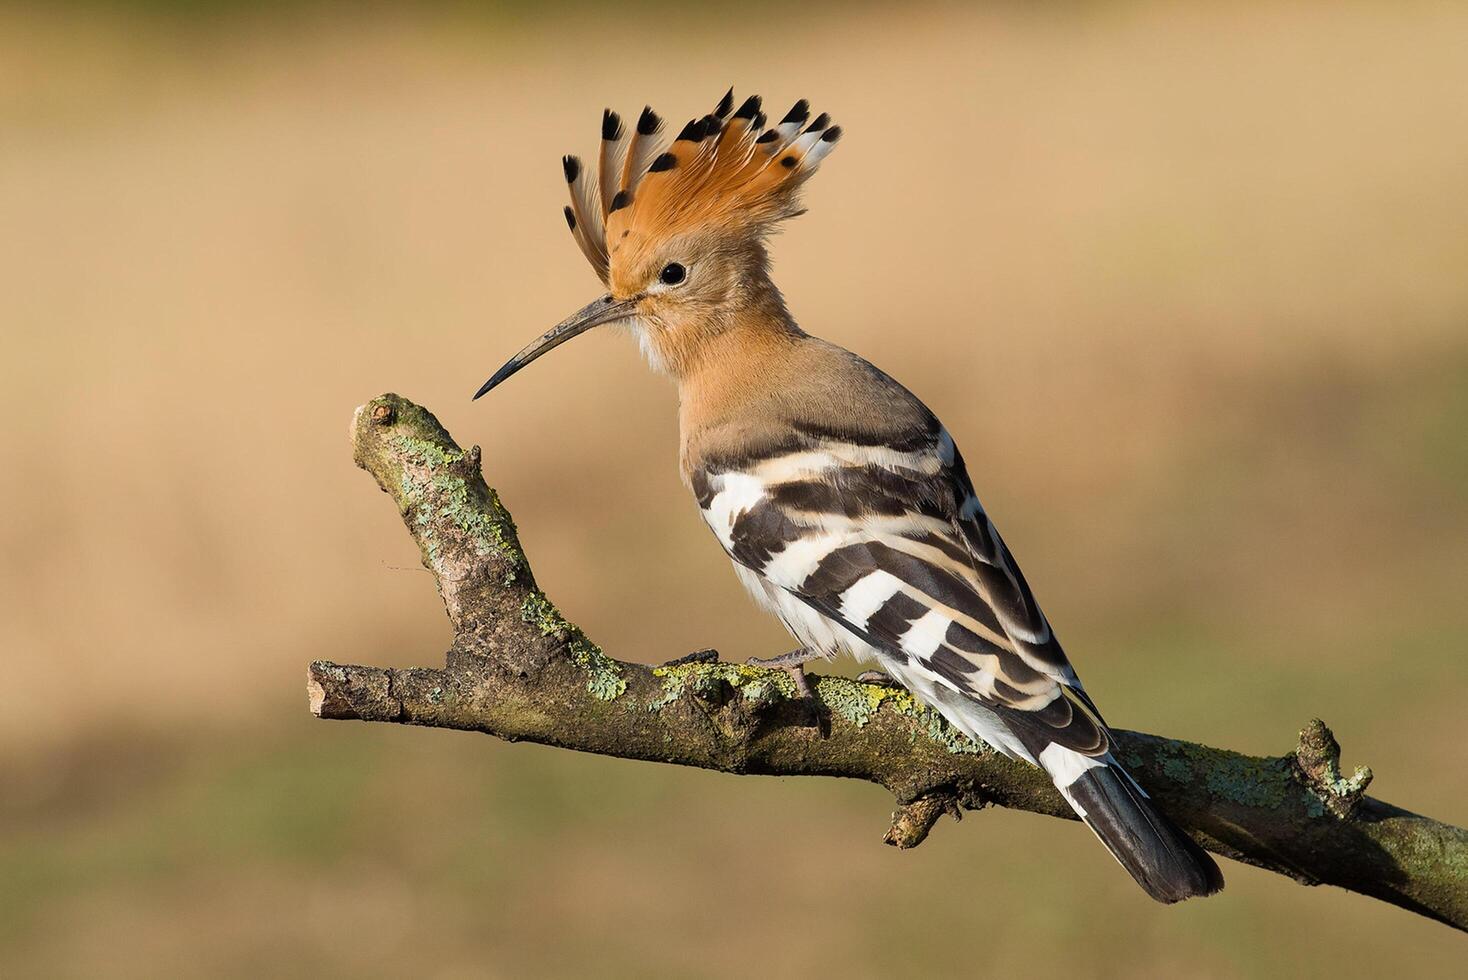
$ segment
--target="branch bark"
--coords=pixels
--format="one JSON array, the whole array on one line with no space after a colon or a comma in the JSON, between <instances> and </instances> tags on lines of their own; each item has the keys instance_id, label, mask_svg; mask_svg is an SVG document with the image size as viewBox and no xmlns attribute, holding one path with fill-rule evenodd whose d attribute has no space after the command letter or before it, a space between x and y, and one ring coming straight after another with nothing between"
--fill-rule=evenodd
<instances>
[{"instance_id":1,"label":"branch bark","mask_svg":"<svg viewBox=\"0 0 1468 980\"><path fill-rule=\"evenodd\" d=\"M1063 818L1074 817L1041 771L974 744L904 691L833 677L812 678L822 707L821 725L814 728L783 671L700 660L654 667L611 659L565 618L538 588L509 514L481 475L479 449L461 450L428 410L388 393L357 409L351 426L355 459L393 499L437 584L455 634L443 668L390 669L316 662L309 666L309 709L321 718L392 722L473 731L587 752L747 774L844 776L878 783L898 801L885 842L900 847L917 846L943 814L995 804ZM1117 731L1120 757L1165 810L1204 846L1219 854L1311 884L1334 884L1468 931L1468 832L1364 795L1370 770L1341 775L1339 744L1318 719L1305 727L1292 753L1265 758L1139 732Z\"/></svg>"}]
</instances>

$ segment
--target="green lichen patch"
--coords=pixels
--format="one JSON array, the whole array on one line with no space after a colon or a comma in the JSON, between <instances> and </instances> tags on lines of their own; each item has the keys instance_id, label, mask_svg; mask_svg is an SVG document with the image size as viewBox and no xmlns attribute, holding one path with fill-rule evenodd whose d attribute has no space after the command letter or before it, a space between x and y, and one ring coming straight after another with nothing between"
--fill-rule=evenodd
<instances>
[{"instance_id":1,"label":"green lichen patch","mask_svg":"<svg viewBox=\"0 0 1468 980\"><path fill-rule=\"evenodd\" d=\"M435 529L445 522L459 531L478 557L498 557L505 569L502 582L510 585L527 565L519 547L514 524L494 490L486 487L481 494L452 466L466 460L468 453L408 435L398 435L393 444L410 465L403 468L400 479L401 502L405 511L411 508L429 562L437 562L442 554L443 543Z\"/></svg>"},{"instance_id":2,"label":"green lichen patch","mask_svg":"<svg viewBox=\"0 0 1468 980\"><path fill-rule=\"evenodd\" d=\"M920 701L905 689L884 685L863 683L839 677L821 677L816 686L818 697L834 712L858 728L864 728L885 704L898 714L918 721L925 735L949 752L956 754L980 754L989 750L956 729L938 712Z\"/></svg>"},{"instance_id":3,"label":"green lichen patch","mask_svg":"<svg viewBox=\"0 0 1468 980\"><path fill-rule=\"evenodd\" d=\"M1186 783L1191 781L1193 775L1191 767L1184 761L1174 754L1167 754L1162 761L1162 770L1169 778L1178 783Z\"/></svg>"},{"instance_id":4,"label":"green lichen patch","mask_svg":"<svg viewBox=\"0 0 1468 980\"><path fill-rule=\"evenodd\" d=\"M538 590L528 594L522 604L521 617L525 622L535 625L544 636L553 636L563 641L573 662L588 674L587 688L592 695L601 701L612 701L625 692L627 685L618 662L609 657L576 626L565 619L556 606Z\"/></svg>"},{"instance_id":5,"label":"green lichen patch","mask_svg":"<svg viewBox=\"0 0 1468 980\"><path fill-rule=\"evenodd\" d=\"M461 461L467 455L456 447L445 447L437 443L405 434L398 434L393 440L395 447L409 460L433 471Z\"/></svg>"},{"instance_id":6,"label":"green lichen patch","mask_svg":"<svg viewBox=\"0 0 1468 980\"><path fill-rule=\"evenodd\" d=\"M1181 786L1200 782L1215 800L1251 807L1276 808L1285 805L1291 794L1292 786L1286 761L1271 759L1266 760L1177 740L1159 740L1153 757L1132 748L1124 748L1118 753L1123 763L1138 770L1153 762L1170 781Z\"/></svg>"},{"instance_id":7,"label":"green lichen patch","mask_svg":"<svg viewBox=\"0 0 1468 980\"><path fill-rule=\"evenodd\" d=\"M923 734L950 752L957 754L981 754L989 750L952 727L938 712L921 703L903 688L861 683L847 678L822 676L812 678L816 697L834 713L858 728L864 728L884 705L904 716L918 721ZM746 700L764 703L797 696L793 681L785 671L739 663L695 663L663 665L652 672L663 680L662 693L647 704L648 711L659 711L687 692L698 693L721 681L740 692Z\"/></svg>"},{"instance_id":8,"label":"green lichen patch","mask_svg":"<svg viewBox=\"0 0 1468 980\"><path fill-rule=\"evenodd\" d=\"M1158 747L1156 753L1158 765L1165 776L1173 782L1180 785L1192 783L1196 765L1200 761L1189 756L1187 752L1187 744L1164 739ZM1150 760L1144 755L1132 748L1123 748L1117 753L1124 764L1134 769L1142 768Z\"/></svg>"},{"instance_id":9,"label":"green lichen patch","mask_svg":"<svg viewBox=\"0 0 1468 980\"><path fill-rule=\"evenodd\" d=\"M865 728L885 697L875 693L884 689L839 677L822 677L817 680L815 687L818 698L836 714L858 728Z\"/></svg>"},{"instance_id":10,"label":"green lichen patch","mask_svg":"<svg viewBox=\"0 0 1468 980\"><path fill-rule=\"evenodd\" d=\"M769 704L781 698L795 697L794 683L786 672L746 664L715 662L711 663L691 662L684 664L675 664L654 668L653 674L662 679L662 690L659 696L648 703L648 711L658 711L675 701L686 692L712 691L716 685L725 684L739 691L746 699L761 704Z\"/></svg>"},{"instance_id":11,"label":"green lichen patch","mask_svg":"<svg viewBox=\"0 0 1468 980\"><path fill-rule=\"evenodd\" d=\"M952 754L984 754L993 751L987 747L976 742L954 727L937 711L922 703L905 691L891 691L885 700L890 700L894 709L901 714L919 721L927 737Z\"/></svg>"},{"instance_id":12,"label":"green lichen patch","mask_svg":"<svg viewBox=\"0 0 1468 980\"><path fill-rule=\"evenodd\" d=\"M1343 799L1352 799L1360 796L1371 782L1374 776L1373 771L1367 766L1357 766L1351 777L1344 777L1337 768L1326 787L1333 795Z\"/></svg>"},{"instance_id":13,"label":"green lichen patch","mask_svg":"<svg viewBox=\"0 0 1468 980\"><path fill-rule=\"evenodd\" d=\"M1280 760L1261 761L1231 752L1205 752L1202 747L1189 747L1185 750L1200 757L1193 770L1203 772L1205 785L1213 797L1252 807L1275 809L1285 805L1290 795L1293 784L1287 771L1287 763Z\"/></svg>"}]
</instances>

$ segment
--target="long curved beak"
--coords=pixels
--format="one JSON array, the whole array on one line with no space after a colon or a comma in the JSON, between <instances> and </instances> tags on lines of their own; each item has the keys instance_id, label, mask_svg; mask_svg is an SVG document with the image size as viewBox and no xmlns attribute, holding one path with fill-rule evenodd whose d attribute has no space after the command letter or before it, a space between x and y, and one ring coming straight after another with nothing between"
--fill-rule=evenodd
<instances>
[{"instance_id":1,"label":"long curved beak","mask_svg":"<svg viewBox=\"0 0 1468 980\"><path fill-rule=\"evenodd\" d=\"M579 310L528 345L508 361L487 380L473 396L476 400L542 355L594 327L630 318L636 314L637 297L619 301L607 294Z\"/></svg>"}]
</instances>

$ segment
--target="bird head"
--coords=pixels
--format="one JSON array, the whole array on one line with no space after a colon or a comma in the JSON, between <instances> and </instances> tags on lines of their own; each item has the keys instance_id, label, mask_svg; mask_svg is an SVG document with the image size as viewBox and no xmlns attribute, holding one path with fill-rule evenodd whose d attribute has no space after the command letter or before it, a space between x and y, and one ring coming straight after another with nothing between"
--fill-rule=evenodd
<instances>
[{"instance_id":1,"label":"bird head","mask_svg":"<svg viewBox=\"0 0 1468 980\"><path fill-rule=\"evenodd\" d=\"M633 127L626 127L616 112L604 112L598 165L594 173L573 155L562 160L571 200L564 213L573 237L607 291L524 348L479 388L478 398L541 355L596 326L619 323L631 326L654 366L681 376L710 337L757 315L785 319L783 303L769 279L765 241L780 222L800 214L799 191L842 134L824 113L812 119L807 101L799 100L780 122L768 127L759 96L748 97L736 110L731 89L711 113L687 123L669 145L661 141L662 120L648 107Z\"/></svg>"}]
</instances>

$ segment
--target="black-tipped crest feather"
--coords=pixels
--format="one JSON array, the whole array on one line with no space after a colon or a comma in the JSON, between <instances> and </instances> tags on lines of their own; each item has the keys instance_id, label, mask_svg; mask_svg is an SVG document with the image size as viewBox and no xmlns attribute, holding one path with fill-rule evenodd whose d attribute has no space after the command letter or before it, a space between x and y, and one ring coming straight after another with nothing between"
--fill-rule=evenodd
<instances>
[{"instance_id":1,"label":"black-tipped crest feather","mask_svg":"<svg viewBox=\"0 0 1468 980\"><path fill-rule=\"evenodd\" d=\"M651 161L657 155L659 148L656 136L662 127L662 120L649 106L644 109L639 117L635 132L629 141L618 185L621 190L632 191L646 172Z\"/></svg>"},{"instance_id":2,"label":"black-tipped crest feather","mask_svg":"<svg viewBox=\"0 0 1468 980\"><path fill-rule=\"evenodd\" d=\"M734 97L732 86L720 100L713 112L714 116L720 119L728 115L733 107L733 101Z\"/></svg>"},{"instance_id":3,"label":"black-tipped crest feather","mask_svg":"<svg viewBox=\"0 0 1468 980\"><path fill-rule=\"evenodd\" d=\"M622 242L635 227L645 239L668 233L684 223L717 222L740 234L802 213L795 195L826 151L819 138L830 117L822 112L805 134L799 130L812 116L808 101L798 100L779 125L767 131L762 99L756 95L737 101L730 87L710 113L688 120L670 146L657 140L663 120L647 106L630 126L610 107L602 112L600 156L591 169L575 156L563 157L563 171L573 199L566 213L568 226L603 281L609 281L610 236ZM650 175L656 178L644 194L640 186Z\"/></svg>"},{"instance_id":4,"label":"black-tipped crest feather","mask_svg":"<svg viewBox=\"0 0 1468 980\"><path fill-rule=\"evenodd\" d=\"M603 140L616 140L621 137L622 125L620 116L614 111L606 108L603 115L602 130L601 136Z\"/></svg>"},{"instance_id":5,"label":"black-tipped crest feather","mask_svg":"<svg viewBox=\"0 0 1468 980\"><path fill-rule=\"evenodd\" d=\"M781 120L781 124L794 123L802 124L808 118L810 109L808 101L802 98L798 100Z\"/></svg>"}]
</instances>

